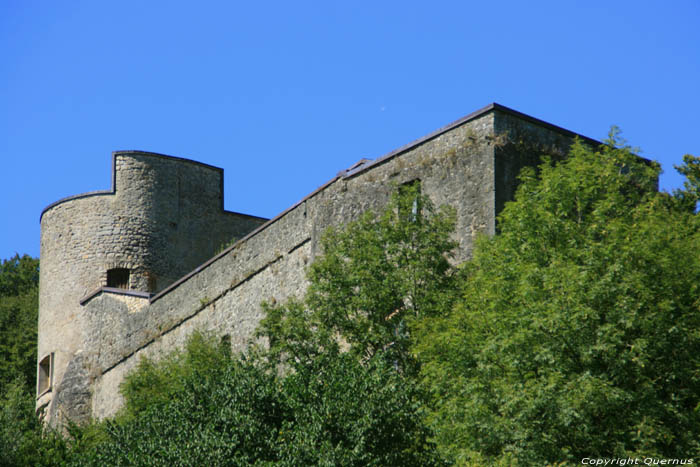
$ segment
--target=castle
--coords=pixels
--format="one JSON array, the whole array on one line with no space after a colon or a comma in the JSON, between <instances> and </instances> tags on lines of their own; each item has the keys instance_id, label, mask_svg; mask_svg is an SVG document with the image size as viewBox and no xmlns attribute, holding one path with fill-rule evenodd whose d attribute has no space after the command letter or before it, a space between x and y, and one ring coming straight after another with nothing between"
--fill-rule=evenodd
<instances>
[{"instance_id":1,"label":"castle","mask_svg":"<svg viewBox=\"0 0 700 467\"><path fill-rule=\"evenodd\" d=\"M66 419L77 421L114 415L122 403L118 388L125 374L144 356L154 357L182 346L193 330L203 330L228 339L235 350L243 350L250 341L262 313L260 303L264 300L283 301L304 291L306 285L305 269L319 252L319 237L328 226L344 224L368 209L381 209L398 185L419 181L421 189L436 205L447 204L456 208L458 251L456 261L468 260L476 233L495 234L497 214L514 193L518 173L523 166L538 164L541 154L564 157L576 135L593 146L601 143L497 104L492 104L371 162L364 158L271 220L223 210L223 169L185 159L140 151L117 151L112 154L112 190L87 193L59 200L45 208L41 215L40 290L39 306L37 406L52 423ZM217 254L222 244L235 243Z\"/></svg>"}]
</instances>

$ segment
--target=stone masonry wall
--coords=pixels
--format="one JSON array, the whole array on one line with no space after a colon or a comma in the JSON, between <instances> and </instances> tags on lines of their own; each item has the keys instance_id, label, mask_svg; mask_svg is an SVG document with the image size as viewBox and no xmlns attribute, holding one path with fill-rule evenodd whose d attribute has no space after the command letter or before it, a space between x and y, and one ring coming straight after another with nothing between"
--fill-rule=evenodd
<instances>
[{"instance_id":1,"label":"stone masonry wall","mask_svg":"<svg viewBox=\"0 0 700 467\"><path fill-rule=\"evenodd\" d=\"M526 115L510 110L506 112L500 112L495 122L494 130L499 143L496 148L495 163L496 198L495 202L496 212L500 212L504 206L506 202L513 199L517 185L517 178L522 168L528 166L538 166L542 161L542 156L546 155L556 160L565 157L574 138L578 136L582 142L594 147L600 146L599 142L564 129L550 125L543 126L542 122Z\"/></svg>"},{"instance_id":2,"label":"stone masonry wall","mask_svg":"<svg viewBox=\"0 0 700 467\"><path fill-rule=\"evenodd\" d=\"M319 252L319 238L328 226L344 224L368 209L379 210L399 184L420 178L422 188L436 204L451 204L458 209L458 237L467 255L475 232L492 233L494 228L493 209L493 144L485 137L493 132L493 114L486 114L403 153L377 161L369 167L336 178L295 206L204 266L198 272L151 299L150 305L137 312L130 312L107 292L95 297L83 308L93 321L89 346L95 350L93 397L93 416L102 417L112 415L121 404L118 394L118 386L126 372L133 367L141 356L154 357L182 346L193 328L229 336L235 350L244 351L261 317L260 303L264 300L284 301L290 296L302 293L306 286L305 269Z\"/></svg>"},{"instance_id":3,"label":"stone masonry wall","mask_svg":"<svg viewBox=\"0 0 700 467\"><path fill-rule=\"evenodd\" d=\"M153 358L181 347L194 328L230 338L235 351L244 351L261 317L260 302L265 301L283 301L294 295L301 295L307 286L305 270L319 253L320 237L327 227L343 225L368 209L379 210L399 184L419 179L423 190L436 205L449 204L457 210L456 240L460 241L456 261L464 261L470 257L473 239L477 233L494 234L496 230L496 214L514 192L516 172L523 166L540 160L533 153L563 154L571 143L573 134L494 104L375 161L362 163L345 171L297 204L152 297L122 297L105 290L91 296L78 312L84 323L82 352L74 355L66 379L74 383L65 389L84 416L91 415L101 418L114 414L122 404L117 388L125 375L144 356ZM167 225L172 221L153 212L159 223ZM533 142L534 146L520 144L521 139ZM92 400L85 404L86 393Z\"/></svg>"},{"instance_id":4,"label":"stone masonry wall","mask_svg":"<svg viewBox=\"0 0 700 467\"><path fill-rule=\"evenodd\" d=\"M223 211L223 178L221 169L182 159L134 151L122 151L113 154L113 190L72 197L51 205L41 215L41 251L38 359L54 353L53 390L39 397L38 406L48 405L59 387L75 383L75 378L63 381L65 370L76 355L91 350L83 346L90 338L85 314L79 302L91 291L107 285L107 270L114 268L130 269L129 289L147 292L157 292L211 257L222 244L241 237L263 223L265 219ZM53 416L53 407L49 407L49 417Z\"/></svg>"}]
</instances>

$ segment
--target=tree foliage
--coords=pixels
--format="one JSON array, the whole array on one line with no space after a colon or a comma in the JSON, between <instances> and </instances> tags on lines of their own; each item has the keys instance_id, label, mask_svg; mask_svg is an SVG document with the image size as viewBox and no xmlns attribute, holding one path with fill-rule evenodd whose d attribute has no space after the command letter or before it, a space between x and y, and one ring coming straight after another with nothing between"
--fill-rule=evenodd
<instances>
[{"instance_id":1,"label":"tree foliage","mask_svg":"<svg viewBox=\"0 0 700 467\"><path fill-rule=\"evenodd\" d=\"M36 377L36 352L38 309L38 295L39 261L27 255L15 255L12 259L2 260L0 267L0 394L9 391L9 386L19 377L24 387L31 388L35 387Z\"/></svg>"},{"instance_id":2,"label":"tree foliage","mask_svg":"<svg viewBox=\"0 0 700 467\"><path fill-rule=\"evenodd\" d=\"M51 466L60 465L67 457L69 449L65 441L58 433L44 429L39 419L34 413L35 401L33 388L27 388L22 378L18 378L4 387L4 391L0 396L0 466L5 467L30 466Z\"/></svg>"},{"instance_id":3,"label":"tree foliage","mask_svg":"<svg viewBox=\"0 0 700 467\"><path fill-rule=\"evenodd\" d=\"M362 363L349 353L330 353L321 355L309 364L295 367L295 371L284 378L283 389L290 417L283 425L278 443L282 465L346 465L350 466L433 465L437 463L435 448L429 441L430 432L424 425L420 411L420 398L416 386L409 379L397 372L392 361L376 356Z\"/></svg>"},{"instance_id":4,"label":"tree foliage","mask_svg":"<svg viewBox=\"0 0 700 467\"><path fill-rule=\"evenodd\" d=\"M430 419L443 452L453 460L491 462L508 458L530 465L560 461L579 462L582 457L624 457L638 455L685 458L700 454L700 312L700 224L693 210L698 198L698 160L688 156L681 171L690 180L685 190L672 196L656 191L658 167L636 158L627 147L617 148L613 133L610 143L595 151L577 142L566 160L557 164L547 159L538 170L524 169L515 201L507 205L499 218L500 235L478 240L471 263L465 264L460 303L446 315L424 319L415 349L420 355L423 382L432 394Z\"/></svg>"},{"instance_id":5,"label":"tree foliage","mask_svg":"<svg viewBox=\"0 0 700 467\"><path fill-rule=\"evenodd\" d=\"M424 316L436 314L450 306L454 288L454 278L449 260L456 244L450 236L454 229L454 210L446 206L436 210L428 197L421 194L419 184L413 184L397 189L388 206L380 213L367 212L358 220L342 228L332 228L325 232L321 242L323 253L311 266L308 275L310 286L303 300L275 306L265 305L266 316L261 323L259 334L269 339L271 352L281 357L286 356L300 362L313 359L319 354L345 345L351 354L360 360L369 359L380 353L404 370L411 371L415 365L408 350L412 324Z\"/></svg>"},{"instance_id":6,"label":"tree foliage","mask_svg":"<svg viewBox=\"0 0 700 467\"><path fill-rule=\"evenodd\" d=\"M451 209L436 210L416 187L407 187L394 197L383 214L367 214L344 229L329 230L323 237L324 254L309 269L311 285L304 299L277 306L266 305L267 314L258 332L271 344L267 350L252 349L247 357L233 356L212 341L195 334L184 352L176 352L158 362L143 360L121 387L127 404L122 415L105 426L109 441L99 443L89 456L93 465L107 461L122 466L147 458L150 465L257 465L271 463L278 465L435 465L438 461L420 410L422 398L414 381L415 367L408 351L411 325L418 318L448 307L453 281L448 257L455 244L450 238L455 219Z\"/></svg>"},{"instance_id":7,"label":"tree foliage","mask_svg":"<svg viewBox=\"0 0 700 467\"><path fill-rule=\"evenodd\" d=\"M172 353L158 362L144 359L133 373L127 376L121 389L125 399L125 409L117 418L103 423L105 438L96 444L81 460L89 465L255 465L271 460L272 446L280 413L276 399L277 387L275 376L244 360L233 358L223 345L196 333L189 341L185 349Z\"/></svg>"},{"instance_id":8,"label":"tree foliage","mask_svg":"<svg viewBox=\"0 0 700 467\"><path fill-rule=\"evenodd\" d=\"M204 375L209 378L214 377L217 369L224 368L230 361L230 347L223 342L217 343L200 333L195 333L188 341L183 351L173 352L163 357L157 361L145 358L140 360L136 370L126 376L120 387L120 391L124 397L126 402L122 416L130 417L138 414L151 407L163 405L185 389L186 381L192 380Z\"/></svg>"},{"instance_id":9,"label":"tree foliage","mask_svg":"<svg viewBox=\"0 0 700 467\"><path fill-rule=\"evenodd\" d=\"M143 360L121 387L127 405L118 417L84 427L70 427L67 441L43 429L33 415L34 353L25 368L21 362L35 349L37 261L24 256L3 262L0 272L0 386L4 391L0 405L0 465L252 465L434 465L445 462L476 465L535 465L578 462L584 457L699 457L700 453L700 219L695 212L700 198L700 158L686 156L679 170L687 179L685 187L670 194L657 192L658 166L639 159L612 134L609 143L595 150L576 142L566 160L557 163L547 158L539 168L523 170L514 202L508 203L498 219L500 235L477 239L471 261L456 269L450 263L455 212L448 208L435 209L416 184L399 187L386 210L325 233L321 243L323 254L309 268L310 287L304 297L281 304L268 304L257 335L270 343L267 349L251 348L246 355L231 355L229 344L196 333L184 348L157 361Z\"/></svg>"},{"instance_id":10,"label":"tree foliage","mask_svg":"<svg viewBox=\"0 0 700 467\"><path fill-rule=\"evenodd\" d=\"M45 430L35 412L36 363L38 303L39 260L26 255L17 255L0 263L0 466L51 466L59 464L68 454L68 446L60 435L49 430Z\"/></svg>"},{"instance_id":11,"label":"tree foliage","mask_svg":"<svg viewBox=\"0 0 700 467\"><path fill-rule=\"evenodd\" d=\"M346 354L327 354L283 376L259 354L252 353L247 357L233 356L214 340L195 334L184 351L176 352L159 362L144 361L125 381L122 389L126 399L126 413L102 426L105 436L77 459L83 465L321 465L432 465L431 451L427 442L427 432L416 409L415 396L392 366L376 359L364 366ZM148 381L156 383L168 397L163 397L147 385Z\"/></svg>"}]
</instances>

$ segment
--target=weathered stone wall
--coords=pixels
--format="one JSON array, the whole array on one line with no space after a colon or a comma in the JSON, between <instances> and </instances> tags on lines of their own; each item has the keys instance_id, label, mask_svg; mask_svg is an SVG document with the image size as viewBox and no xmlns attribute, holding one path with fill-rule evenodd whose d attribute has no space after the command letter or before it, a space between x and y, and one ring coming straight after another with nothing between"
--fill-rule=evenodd
<instances>
[{"instance_id":1,"label":"weathered stone wall","mask_svg":"<svg viewBox=\"0 0 700 467\"><path fill-rule=\"evenodd\" d=\"M538 166L542 161L542 156L547 155L555 160L563 158L567 153L575 137L579 137L583 142L595 147L602 143L564 129L550 125L526 115L510 110L506 112L499 112L494 127L495 134L498 141L495 155L496 211L500 213L506 202L513 199L517 185L517 178L522 168L528 166Z\"/></svg>"},{"instance_id":2,"label":"weathered stone wall","mask_svg":"<svg viewBox=\"0 0 700 467\"><path fill-rule=\"evenodd\" d=\"M305 269L319 251L320 236L327 227L346 223L368 209L380 210L400 184L420 178L422 190L437 204L449 204L456 207L458 216L457 237L461 243L460 260L468 256L475 232L494 233L494 190L493 177L494 143L488 136L493 133L493 116L491 112L409 149L390 154L384 158L341 175L271 222L205 265L195 274L185 278L151 299L151 305L131 314L123 304L106 293L95 297L85 305L85 312L94 318L89 346L96 349L93 415L98 417L111 416L121 404L118 394L118 386L126 372L144 355L153 357L182 346L193 328L229 336L235 350L242 351L250 341L261 315L260 303L264 300L285 301L289 296L301 294L306 287Z\"/></svg>"},{"instance_id":3,"label":"weathered stone wall","mask_svg":"<svg viewBox=\"0 0 700 467\"><path fill-rule=\"evenodd\" d=\"M422 189L436 205L447 204L455 207L457 214L456 238L459 242L457 261L468 260L476 233L494 234L496 230L496 215L514 192L516 175L522 166L539 162L539 153L564 154L571 143L572 133L496 105L492 105L372 162L364 162L345 171L297 204L187 275L176 280L153 297L124 297L107 290L91 295L78 312L85 331L75 338L81 341L80 353L73 352L72 366L65 379L73 383L65 391L75 395L73 406L89 408L94 416L103 417L113 414L122 405L117 389L125 374L144 356L155 357L182 346L193 330L198 329L229 337L235 350L242 351L250 341L261 316L260 303L265 300L278 302L303 293L307 285L305 275L306 267L319 253L320 238L325 228L344 224L368 209L380 210L398 185L419 179ZM180 229L181 222L173 217L175 213L200 212L199 204L217 200L217 191L203 191L201 198L170 204L164 212L139 204L152 184L157 192L166 192L183 181L164 167L155 172L168 173L162 178L149 176L153 160L134 157L128 161L128 168L141 183L143 192L125 200L118 212L127 213L136 208L141 220L152 229L166 229L145 242L146 248L156 251L166 247L157 242L176 243L185 251L211 248L194 230L186 240L169 234L174 222ZM142 262L159 275L159 288L169 268L177 269L188 253L160 258L150 257ZM49 259L48 274L52 281L57 271ZM90 389L91 404L84 403L86 386ZM65 321L68 328L77 318L72 316ZM208 232L206 219L198 229ZM91 222L109 224L96 217ZM130 189L126 182L121 190L126 192ZM80 235L86 239L91 233L85 232Z\"/></svg>"},{"instance_id":4,"label":"weathered stone wall","mask_svg":"<svg viewBox=\"0 0 700 467\"><path fill-rule=\"evenodd\" d=\"M263 223L266 219L225 212L223 208L223 175L221 169L182 159L134 151L124 151L113 154L113 186L111 191L91 193L62 200L46 208L41 217L41 256L38 359L54 352L53 390L38 399L38 406L51 402L56 389L62 385L65 371L74 355L91 350L83 345L89 340L84 311L78 302L91 291L106 285L108 269L125 268L130 270L129 289L147 292L157 292L211 257L222 244L240 238Z\"/></svg>"}]
</instances>

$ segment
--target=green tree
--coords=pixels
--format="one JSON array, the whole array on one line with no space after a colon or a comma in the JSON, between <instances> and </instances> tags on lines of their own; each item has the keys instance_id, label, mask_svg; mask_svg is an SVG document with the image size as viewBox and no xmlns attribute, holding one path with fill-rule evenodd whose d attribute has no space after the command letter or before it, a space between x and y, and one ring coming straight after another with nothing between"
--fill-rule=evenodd
<instances>
[{"instance_id":1,"label":"green tree","mask_svg":"<svg viewBox=\"0 0 700 467\"><path fill-rule=\"evenodd\" d=\"M230 347L223 342L217 343L211 338L199 333L194 333L189 339L183 351L173 352L156 361L145 358L140 360L136 370L128 374L121 385L120 390L126 401L122 416L127 418L135 416L151 407L158 407L165 404L178 394L182 392L187 381L195 379L203 374L214 377L217 370L225 367L231 361Z\"/></svg>"},{"instance_id":2,"label":"green tree","mask_svg":"<svg viewBox=\"0 0 700 467\"><path fill-rule=\"evenodd\" d=\"M282 375L259 354L252 353L247 357L233 356L214 340L195 335L184 350L173 354L158 362L144 361L125 381L122 390L126 400L125 414L102 424L104 437L72 458L76 465L333 465L433 465L433 451L427 441L428 435L415 405L414 389L404 384L403 377L390 365L376 358L363 366L347 354L324 354L309 364L295 367L293 372ZM148 382L158 384L165 397L148 387Z\"/></svg>"},{"instance_id":3,"label":"green tree","mask_svg":"<svg viewBox=\"0 0 700 467\"><path fill-rule=\"evenodd\" d=\"M266 316L261 323L259 334L269 340L271 352L279 357L290 357L297 361L313 360L317 355L345 344L356 358L365 361L380 353L406 371L413 371L415 364L408 350L413 323L424 316L435 314L449 307L454 294L454 274L449 260L456 244L451 237L455 223L454 210L444 206L436 210L428 198L421 194L419 183L399 188L382 214L367 212L358 220L342 228L330 228L321 239L323 254L311 265L308 275L310 286L303 300L294 300L282 305L265 305Z\"/></svg>"},{"instance_id":4,"label":"green tree","mask_svg":"<svg viewBox=\"0 0 700 467\"><path fill-rule=\"evenodd\" d=\"M34 414L35 402L33 387L27 388L22 378L18 378L4 387L4 391L0 396L0 466L5 467L30 466L50 466L61 465L66 459L69 451L69 447L63 438L58 433L44 429L39 418Z\"/></svg>"},{"instance_id":5,"label":"green tree","mask_svg":"<svg viewBox=\"0 0 700 467\"><path fill-rule=\"evenodd\" d=\"M49 466L58 465L66 459L69 448L62 436L49 430L45 430L35 412L36 364L38 301L39 260L26 255L15 257L0 262L0 466Z\"/></svg>"},{"instance_id":6,"label":"green tree","mask_svg":"<svg viewBox=\"0 0 700 467\"><path fill-rule=\"evenodd\" d=\"M276 447L281 465L316 465L377 466L398 465L417 466L438 464L435 447L429 440L430 433L424 424L420 410L420 396L414 383L395 369L394 362L378 355L361 363L350 353L327 352L317 357L310 363L294 366L294 370L283 379L283 393L288 415L282 426Z\"/></svg>"},{"instance_id":7,"label":"green tree","mask_svg":"<svg viewBox=\"0 0 700 467\"><path fill-rule=\"evenodd\" d=\"M698 159L688 156L681 170L688 178L687 188L672 195L656 192L658 166L637 159L627 147L617 148L613 133L609 143L595 151L577 142L566 160L557 164L547 159L538 170L524 169L514 202L508 204L499 218L500 235L478 240L472 261L465 265L459 304L445 316L431 316L422 321L415 348L422 363L422 378L431 395L429 418L442 452L454 461L479 463L511 460L530 465L552 462L580 462L582 457L619 457L642 455L684 458L700 455L700 256L700 223L693 211L698 199Z\"/></svg>"},{"instance_id":8,"label":"green tree","mask_svg":"<svg viewBox=\"0 0 700 467\"><path fill-rule=\"evenodd\" d=\"M179 466L202 465L261 465L274 459L274 443L281 417L278 382L275 375L255 363L232 357L223 344L196 333L188 342L185 349L175 352L158 362L143 359L137 369L126 378L121 388L126 404L124 412L115 418L102 423L104 438L76 458L79 465L158 465Z\"/></svg>"},{"instance_id":9,"label":"green tree","mask_svg":"<svg viewBox=\"0 0 700 467\"><path fill-rule=\"evenodd\" d=\"M3 260L0 266L0 394L6 392L15 379L19 377L27 388L34 388L36 379L36 352L38 309L38 295L39 261L27 255L15 255L12 259Z\"/></svg>"},{"instance_id":10,"label":"green tree","mask_svg":"<svg viewBox=\"0 0 700 467\"><path fill-rule=\"evenodd\" d=\"M273 365L281 363L287 372L284 385L294 423L284 429L284 459L295 459L293 463L335 465L436 465L438 460L421 416L422 398L415 381L416 363L409 350L413 325L424 317L438 314L449 308L455 296L455 279L450 259L456 244L451 237L455 221L454 210L448 207L435 209L429 198L421 194L419 183L399 187L382 213L367 212L360 219L341 228L330 228L321 239L323 254L311 265L308 275L310 285L304 298L279 305L264 304L266 315L259 328L258 335L267 339L270 345L266 356Z\"/></svg>"}]
</instances>

